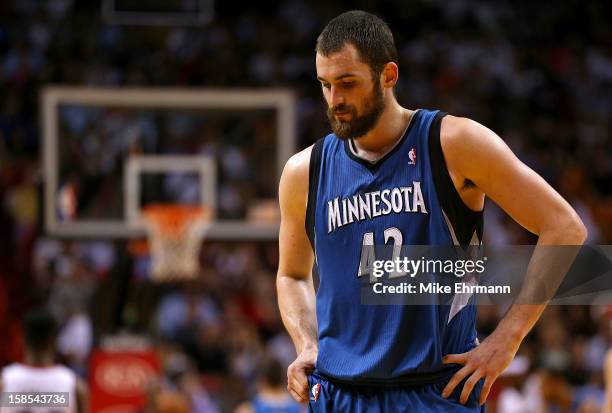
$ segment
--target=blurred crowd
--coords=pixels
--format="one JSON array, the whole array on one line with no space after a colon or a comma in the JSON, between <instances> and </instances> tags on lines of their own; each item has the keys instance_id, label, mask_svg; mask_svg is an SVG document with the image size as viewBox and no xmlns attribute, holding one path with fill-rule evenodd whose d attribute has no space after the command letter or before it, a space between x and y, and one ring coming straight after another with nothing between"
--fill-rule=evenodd
<instances>
[{"instance_id":1,"label":"blurred crowd","mask_svg":"<svg viewBox=\"0 0 612 413\"><path fill-rule=\"evenodd\" d=\"M520 158L552 184L576 209L589 229L589 244L612 242L612 48L612 6L605 2L485 2L477 0L360 3L313 1L216 2L214 20L202 27L119 26L103 22L97 2L19 0L0 3L0 258L0 331L10 339L0 341L0 366L22 357L19 315L33 305L47 304L63 326L57 345L62 361L87 378L89 354L103 336L120 332L145 335L166 351L163 387L184 389L181 401L197 412L229 411L254 395L260 361L273 354L283 366L293 360L293 347L284 332L276 306L274 280L278 255L275 243L207 243L200 256L203 271L195 285L155 287L141 273L123 240L55 240L43 232L39 91L47 84L106 86L283 87L296 91L300 148L310 144L328 131L314 65L314 46L317 35L328 20L345 9L361 7L380 15L390 23L400 54L400 80L396 91L399 102L410 108L436 108L475 119L499 133ZM590 412L602 403L603 355L612 342L610 316L599 307L551 307L520 350L520 357L492 396L491 411L512 412L503 406L525 404L524 412ZM132 119L140 128L121 131L125 141L113 141L112 113L101 118L72 109L63 113L66 135L75 134L83 138L69 154L83 165L113 172L120 156L156 143L156 133L142 117ZM230 191L224 195L227 216L242 216L244 207L261 196L274 196L273 171L262 174L265 182L249 182L260 154L245 149L245 136L217 124L218 135L233 144L198 142L199 135L192 135L180 149L215 154L222 162ZM501 244L532 244L535 240L490 203L486 207L485 242ZM478 328L483 338L495 327L500 309L480 307ZM112 185L101 180L94 208L113 201ZM269 145L273 129L254 120L257 142ZM199 124L169 119L169 131L199 128ZM70 181L73 163L68 162L61 176ZM91 181L79 183L91 190Z\"/></svg>"}]
</instances>

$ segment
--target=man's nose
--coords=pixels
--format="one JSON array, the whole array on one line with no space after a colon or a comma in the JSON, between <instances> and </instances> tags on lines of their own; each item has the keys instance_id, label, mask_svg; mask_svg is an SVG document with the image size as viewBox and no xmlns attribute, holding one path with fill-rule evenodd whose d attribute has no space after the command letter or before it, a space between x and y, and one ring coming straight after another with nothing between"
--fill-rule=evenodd
<instances>
[{"instance_id":1,"label":"man's nose","mask_svg":"<svg viewBox=\"0 0 612 413\"><path fill-rule=\"evenodd\" d=\"M339 89L332 85L330 93L330 98L332 107L335 107L341 104L345 104L345 98L343 94Z\"/></svg>"}]
</instances>

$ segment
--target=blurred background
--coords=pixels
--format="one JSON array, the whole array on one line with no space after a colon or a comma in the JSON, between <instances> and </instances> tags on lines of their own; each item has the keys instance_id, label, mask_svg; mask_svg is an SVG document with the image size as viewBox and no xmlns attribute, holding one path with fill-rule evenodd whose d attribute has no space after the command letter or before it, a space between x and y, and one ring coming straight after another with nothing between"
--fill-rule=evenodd
<instances>
[{"instance_id":1,"label":"blurred background","mask_svg":"<svg viewBox=\"0 0 612 413\"><path fill-rule=\"evenodd\" d=\"M395 91L401 104L410 108L435 108L477 120L497 132L526 164L539 173L572 204L588 227L590 244L612 243L612 7L609 2L411 1L231 1L143 1L11 0L0 2L0 337L0 367L24 358L21 316L32 308L46 306L62 326L57 343L58 358L89 383L93 405L110 406L115 402L96 381L95 370L118 354L140 357L150 369L138 370L136 362L116 362L110 381L117 387L129 381L136 389L129 403L135 407L107 411L157 411L146 395L164 390L179 403L167 411L230 412L255 396L263 369L262 361L272 358L282 367L292 362L295 353L278 315L274 284L279 252L273 230L241 237L242 227L230 237L216 236L206 239L198 255L199 270L191 282L155 283L151 278L151 255L133 245L135 234L98 234L92 228L79 235L61 235L49 229L48 218L69 225L87 220L124 220L124 161L135 154L205 155L217 164L216 218L247 224L276 223L277 161L284 156L275 109L213 108L124 107L120 104L90 105L68 99L49 109L55 123L55 147L45 144L42 97L48 86L125 89L129 87L267 91L271 88L289 93L295 107L294 132L289 138L298 151L329 132L314 63L316 36L333 16L355 7L376 13L390 24L400 55L400 81ZM489 412L597 412L603 405L603 359L612 342L612 313L604 306L550 307L525 342L516 361L496 385L488 403ZM139 202L197 203L200 196L198 176L170 171L141 177ZM488 202L485 217L486 244L532 244L536 240ZM502 314L497 307L479 307L478 329L482 339L491 332ZM50 195L45 197L51 174L56 182ZM54 159L54 169L45 168L44 159Z\"/></svg>"}]
</instances>

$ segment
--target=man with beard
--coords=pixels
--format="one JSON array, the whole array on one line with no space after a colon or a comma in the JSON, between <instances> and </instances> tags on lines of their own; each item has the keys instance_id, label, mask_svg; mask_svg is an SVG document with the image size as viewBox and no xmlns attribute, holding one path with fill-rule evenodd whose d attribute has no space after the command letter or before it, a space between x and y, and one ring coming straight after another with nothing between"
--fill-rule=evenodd
<instances>
[{"instance_id":1,"label":"man with beard","mask_svg":"<svg viewBox=\"0 0 612 413\"><path fill-rule=\"evenodd\" d=\"M310 412L480 412L493 383L513 358L521 342L545 308L545 304L513 305L492 333L478 346L475 329L475 307L459 300L443 306L362 305L360 280L372 280L372 245L479 245L482 238L482 211L486 194L523 226L539 236L539 244L581 245L587 235L583 224L569 204L537 174L521 163L495 133L472 120L451 116L438 111L406 109L398 104L393 90L398 78L397 52L390 29L380 18L365 12L351 11L332 19L319 36L316 47L316 67L333 133L292 157L285 166L279 186L281 217L277 286L282 319L296 346L297 358L288 368L288 390L298 402L309 402ZM311 272L315 257L319 276L316 300Z\"/></svg>"}]
</instances>

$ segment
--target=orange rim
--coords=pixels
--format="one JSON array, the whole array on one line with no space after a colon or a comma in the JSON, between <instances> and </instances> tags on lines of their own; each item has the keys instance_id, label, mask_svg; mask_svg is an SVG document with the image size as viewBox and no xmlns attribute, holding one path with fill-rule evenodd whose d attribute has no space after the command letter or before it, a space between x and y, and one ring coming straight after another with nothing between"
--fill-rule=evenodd
<instances>
[{"instance_id":1,"label":"orange rim","mask_svg":"<svg viewBox=\"0 0 612 413\"><path fill-rule=\"evenodd\" d=\"M182 233L187 222L191 220L200 220L209 221L209 215L207 209L200 206L195 206L179 204L152 204L143 208L143 215L145 219L157 226L159 230L169 236L178 235Z\"/></svg>"},{"instance_id":2,"label":"orange rim","mask_svg":"<svg viewBox=\"0 0 612 413\"><path fill-rule=\"evenodd\" d=\"M142 215L144 219L155 227L164 237L181 237L190 221L198 220L206 222L210 221L211 217L211 210L205 207L181 204L151 204L144 207L142 211ZM141 256L150 254L150 243L148 239L135 239L128 242L128 251L135 256Z\"/></svg>"}]
</instances>

